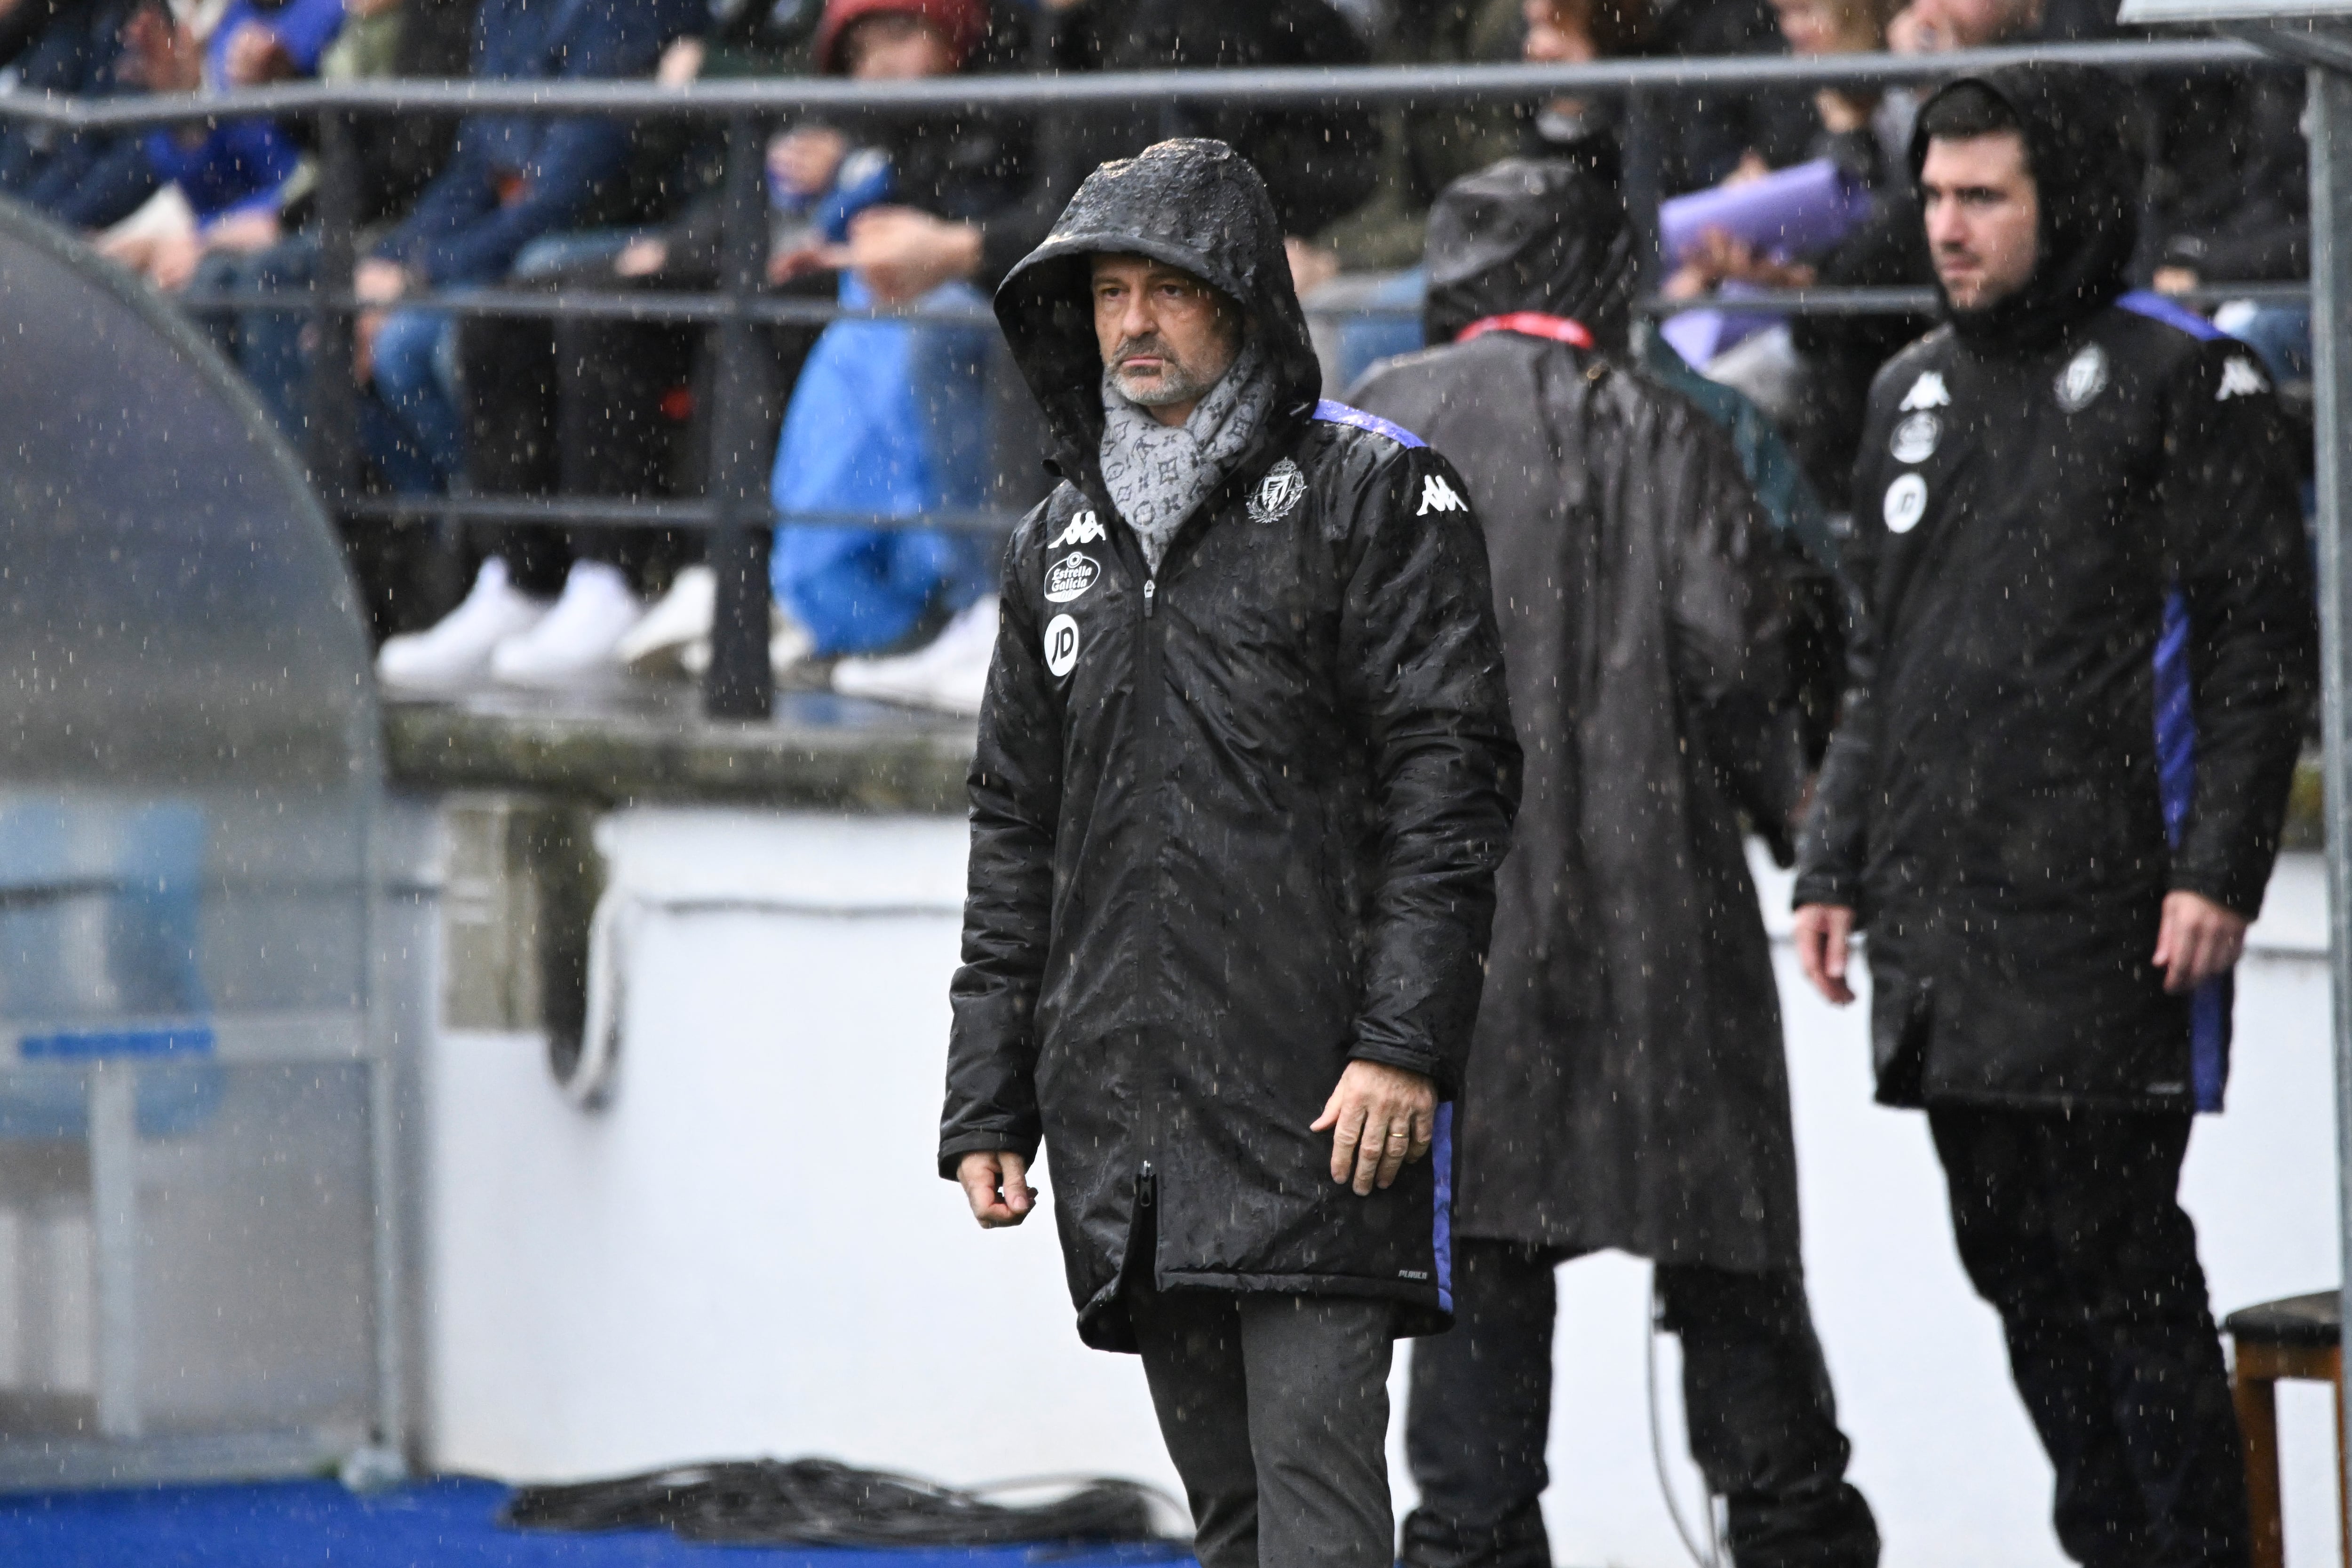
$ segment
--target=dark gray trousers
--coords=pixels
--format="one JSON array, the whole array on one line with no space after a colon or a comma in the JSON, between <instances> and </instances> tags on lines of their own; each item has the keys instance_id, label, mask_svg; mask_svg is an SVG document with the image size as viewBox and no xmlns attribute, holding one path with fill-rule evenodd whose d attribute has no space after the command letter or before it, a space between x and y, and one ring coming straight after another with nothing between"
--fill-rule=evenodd
<instances>
[{"instance_id":1,"label":"dark gray trousers","mask_svg":"<svg viewBox=\"0 0 2352 1568\"><path fill-rule=\"evenodd\" d=\"M1880 1550L1874 1519L1863 1496L1843 1479L1850 1448L1836 1421L1833 1398L1800 1277L1794 1274L1742 1274L1694 1265L1660 1265L1655 1272L1664 1327L1681 1339L1689 1446L1712 1491L1727 1500L1727 1545L1736 1568L1873 1568ZM1550 1568L1552 1558L1539 1503L1547 1486L1558 1254L1506 1242L1465 1238L1455 1241L1455 1328L1417 1343L1412 1360L1406 1448L1422 1502L1405 1522L1402 1560L1409 1568Z\"/></svg>"},{"instance_id":2,"label":"dark gray trousers","mask_svg":"<svg viewBox=\"0 0 2352 1568\"><path fill-rule=\"evenodd\" d=\"M1129 1286L1128 1303L1164 1441L1184 1483L1196 1528L1196 1554L1203 1568L1391 1568L1395 1538L1385 1454L1393 1324L1390 1303L1360 1298L1157 1291Z\"/></svg>"}]
</instances>

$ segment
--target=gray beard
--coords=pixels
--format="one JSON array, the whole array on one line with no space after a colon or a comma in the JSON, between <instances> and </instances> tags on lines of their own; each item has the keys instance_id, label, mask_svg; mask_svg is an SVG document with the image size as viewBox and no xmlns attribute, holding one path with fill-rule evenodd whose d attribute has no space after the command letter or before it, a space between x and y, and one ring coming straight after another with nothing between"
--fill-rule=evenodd
<instances>
[{"instance_id":1,"label":"gray beard","mask_svg":"<svg viewBox=\"0 0 2352 1568\"><path fill-rule=\"evenodd\" d=\"M1261 426L1276 392L1269 359L1254 339L1246 342L1232 365L1206 393L1181 425L1165 425L1118 387L1113 372L1106 367L1100 388L1106 419L1098 452L1105 487L1119 517L1134 533L1150 569L1156 573L1179 528L1231 471ZM1189 392L1163 398L1162 402L1180 402Z\"/></svg>"}]
</instances>

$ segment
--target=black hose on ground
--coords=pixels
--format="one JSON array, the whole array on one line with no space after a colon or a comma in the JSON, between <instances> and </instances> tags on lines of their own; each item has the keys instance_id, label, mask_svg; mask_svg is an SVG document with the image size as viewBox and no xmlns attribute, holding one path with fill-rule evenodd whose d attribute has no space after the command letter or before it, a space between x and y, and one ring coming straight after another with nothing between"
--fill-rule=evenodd
<instances>
[{"instance_id":1,"label":"black hose on ground","mask_svg":"<svg viewBox=\"0 0 2352 1568\"><path fill-rule=\"evenodd\" d=\"M1190 1544L1164 1535L1154 1524L1153 1503L1175 1510L1172 1500L1136 1482L1099 1477L1014 1481L961 1490L825 1459L713 1461L583 1483L517 1488L499 1517L507 1527L554 1532L667 1528L688 1541L742 1545L940 1546L1166 1542L1173 1554ZM1026 1504L995 1501L989 1495L1055 1485L1069 1488L1060 1495Z\"/></svg>"}]
</instances>

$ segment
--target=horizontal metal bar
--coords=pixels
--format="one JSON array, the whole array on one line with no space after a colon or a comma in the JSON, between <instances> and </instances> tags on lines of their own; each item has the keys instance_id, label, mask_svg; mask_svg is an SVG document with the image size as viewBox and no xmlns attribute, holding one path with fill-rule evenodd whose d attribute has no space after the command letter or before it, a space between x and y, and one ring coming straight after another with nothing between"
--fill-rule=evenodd
<instances>
[{"instance_id":1,"label":"horizontal metal bar","mask_svg":"<svg viewBox=\"0 0 2352 1568\"><path fill-rule=\"evenodd\" d=\"M1937 291L1929 287L1843 287L1759 290L1756 292L1673 299L1655 295L1639 301L1638 309L1646 314L1662 317L1710 309L1731 315L1754 314L1819 316L1853 316L1936 313L1941 306ZM2188 306L2212 306L2242 300L2263 304L2303 304L2311 297L2307 282L2204 285L2168 296Z\"/></svg>"},{"instance_id":2,"label":"horizontal metal bar","mask_svg":"<svg viewBox=\"0 0 2352 1568\"><path fill-rule=\"evenodd\" d=\"M689 530L708 529L716 524L716 508L706 500L642 500L582 497L459 496L370 497L355 497L342 508L348 516L369 522L408 524L446 519L488 524L600 528L659 528ZM945 509L916 516L894 516L850 511L770 511L769 519L779 526L836 527L880 529L919 529L1003 535L1018 523L1023 514L988 509Z\"/></svg>"},{"instance_id":3,"label":"horizontal metal bar","mask_svg":"<svg viewBox=\"0 0 2352 1568\"><path fill-rule=\"evenodd\" d=\"M636 118L711 119L740 113L917 114L973 110L1226 102L1260 107L1335 104L1365 107L1571 94L1612 96L1640 89L1763 87L1882 87L1920 82L2027 61L2067 62L2132 72L2279 66L2263 51L2244 42L2203 38L1974 49L1920 56L1881 54L1623 59L1569 64L1250 68L1051 75L975 75L885 82L821 78L736 78L668 87L649 80L539 82L391 78L331 84L298 83L227 93L82 99L53 95L0 94L0 118L39 121L78 131L345 111L367 114L615 114Z\"/></svg>"}]
</instances>

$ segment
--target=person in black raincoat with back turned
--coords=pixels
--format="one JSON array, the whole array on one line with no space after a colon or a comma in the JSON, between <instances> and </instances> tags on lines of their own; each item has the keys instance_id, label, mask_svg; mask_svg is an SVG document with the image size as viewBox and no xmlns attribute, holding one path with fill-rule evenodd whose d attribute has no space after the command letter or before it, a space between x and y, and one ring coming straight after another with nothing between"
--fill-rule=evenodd
<instances>
[{"instance_id":1,"label":"person in black raincoat with back turned","mask_svg":"<svg viewBox=\"0 0 2352 1568\"><path fill-rule=\"evenodd\" d=\"M1856 529L1844 556L1859 601L1849 695L1803 834L1796 896L1799 960L1830 1000L1847 1003L1847 935L1866 928L1878 1099L1924 1109L1945 1174L1960 1261L2004 1323L2012 1375L2054 1469L2056 1533L2071 1557L2095 1565L2244 1564L2250 1545L2238 1433L2192 1224L2177 1194L2194 1112L2219 1109L2227 1068L2231 974L2270 874L2315 671L2313 589L2288 433L2255 354L2162 298L2126 291L2142 178L2123 92L2102 78L2042 66L1958 78L1923 106L1909 156L1948 319L1885 365L1873 389L1854 482Z\"/></svg>"},{"instance_id":2,"label":"person in black raincoat with back turned","mask_svg":"<svg viewBox=\"0 0 2352 1568\"><path fill-rule=\"evenodd\" d=\"M1389 1568L1394 1543L1384 1451L1391 1339L1442 1329L1451 1320L1451 1102L1463 1082L1494 891L1516 801L1517 765L1481 537L1455 472L1409 432L1318 397L1319 375L1264 182L1223 142L1182 139L1097 169L995 297L999 320L1051 426L1060 486L1015 528L1005 555L1001 621L971 779L973 852L939 1159L984 1226L1017 1223L1030 1209L1025 1169L1043 1141L1080 1335L1095 1347L1140 1352L1170 1451L1187 1486L1205 1568Z\"/></svg>"},{"instance_id":3,"label":"person in black raincoat with back turned","mask_svg":"<svg viewBox=\"0 0 2352 1568\"><path fill-rule=\"evenodd\" d=\"M1549 1568L1542 1512L1558 1263L1609 1248L1653 1260L1664 1325L1681 1334L1691 1448L1713 1491L1727 1500L1730 1552L1738 1566L1874 1564L1879 1543L1868 1505L1843 1478L1848 1454L1802 1287L1789 1095L1774 975L1741 835L1744 811L1784 852L1806 768L1788 659L1795 570L1747 486L1730 441L1694 403L1630 368L1627 345L1635 251L1616 192L1570 162L1511 160L1454 183L1433 208L1427 248L1429 350L1377 366L1350 398L1424 433L1461 463L1486 533L1527 777L1515 843L1500 873L1494 941L1462 1115L1456 1331L1414 1351L1407 1445L1422 1502L1405 1526L1404 1562L1425 1568Z\"/></svg>"}]
</instances>

